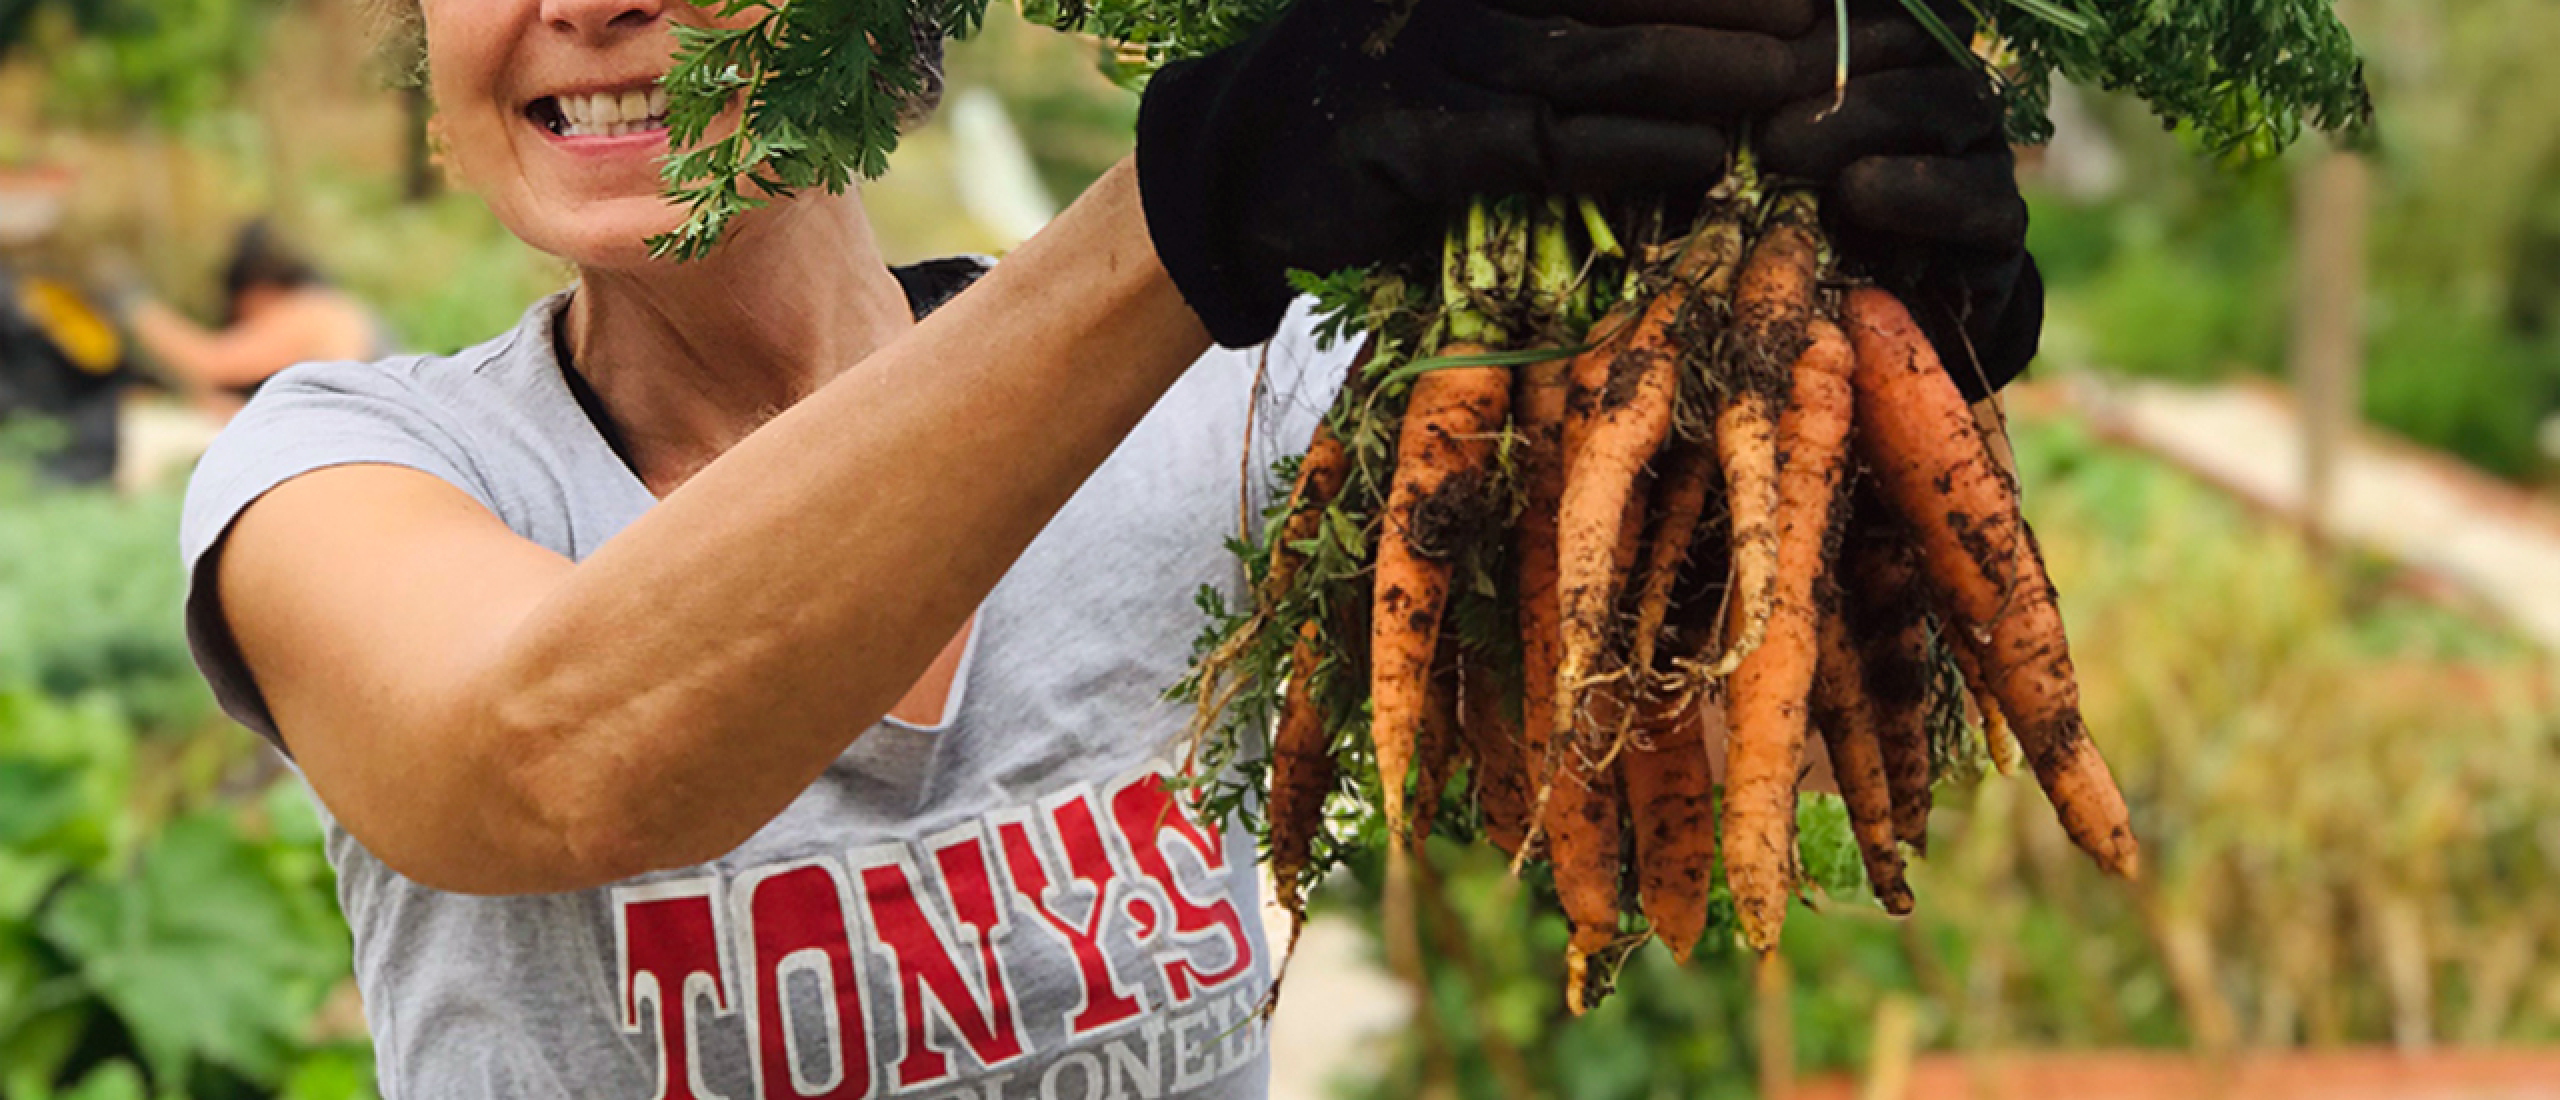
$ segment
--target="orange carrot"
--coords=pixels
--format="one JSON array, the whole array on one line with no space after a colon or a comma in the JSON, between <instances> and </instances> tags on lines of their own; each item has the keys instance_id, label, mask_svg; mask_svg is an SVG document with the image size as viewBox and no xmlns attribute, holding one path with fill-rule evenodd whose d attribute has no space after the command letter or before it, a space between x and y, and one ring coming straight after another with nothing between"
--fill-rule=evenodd
<instances>
[{"instance_id":1,"label":"orange carrot","mask_svg":"<svg viewBox=\"0 0 2560 1100\"><path fill-rule=\"evenodd\" d=\"M1458 712L1460 690L1457 640L1455 634L1443 631L1431 676L1423 721L1416 747L1416 795L1420 800L1411 828L1417 841L1431 834L1449 782L1462 763L1469 747L1464 741Z\"/></svg>"},{"instance_id":2,"label":"orange carrot","mask_svg":"<svg viewBox=\"0 0 2560 1100\"><path fill-rule=\"evenodd\" d=\"M1551 718L1558 733L1571 729L1580 693L1598 670L1619 588L1618 548L1633 522L1640 530L1642 499L1634 494L1640 476L1670 436L1680 365L1688 349L1681 322L1720 293L1738 259L1740 235L1718 224L1695 233L1673 264L1669 287L1647 304L1625 346L1610 360L1607 376L1589 396L1589 425L1578 441L1568 436L1567 478L1558 521L1560 611L1564 652L1554 686L1557 711Z\"/></svg>"},{"instance_id":3,"label":"orange carrot","mask_svg":"<svg viewBox=\"0 0 2560 1100\"><path fill-rule=\"evenodd\" d=\"M1777 198L1736 284L1729 354L1722 368L1724 388L1716 417L1715 438L1726 487L1733 551L1735 629L1726 654L1709 673L1720 676L1732 672L1764 639L1777 596L1779 479L1777 455L1779 413L1794 383L1787 372L1806 349L1821 252L1817 212L1810 195L1795 191Z\"/></svg>"},{"instance_id":4,"label":"orange carrot","mask_svg":"<svg viewBox=\"0 0 2560 1100\"><path fill-rule=\"evenodd\" d=\"M1548 847L1554 882L1571 928L1567 954L1567 1008L1575 1016L1590 1010L1607 991L1609 975L1592 968L1601 953L1619 944L1619 906L1626 874L1626 761L1617 749L1633 713L1627 701L1632 682L1620 676L1593 685L1583 703L1571 712L1575 728L1558 734L1558 795L1551 797ZM1640 521L1623 525L1610 565L1619 577L1632 568L1642 550ZM1629 501L1640 509L1646 497L1646 477L1640 476Z\"/></svg>"},{"instance_id":5,"label":"orange carrot","mask_svg":"<svg viewBox=\"0 0 2560 1100\"><path fill-rule=\"evenodd\" d=\"M1565 403L1557 423L1557 494L1561 500L1564 473L1597 416L1613 365L1638 335L1649 301L1631 298L1617 304L1592 325L1586 336L1586 349L1562 364L1558 384Z\"/></svg>"},{"instance_id":6,"label":"orange carrot","mask_svg":"<svg viewBox=\"0 0 2560 1100\"><path fill-rule=\"evenodd\" d=\"M1637 604L1629 665L1634 669L1649 671L1669 609L1674 585L1688 556L1710 493L1715 472L1714 455L1708 445L1675 439L1669 450L1665 470L1654 494L1655 528L1645 554L1643 580Z\"/></svg>"},{"instance_id":7,"label":"orange carrot","mask_svg":"<svg viewBox=\"0 0 2560 1100\"><path fill-rule=\"evenodd\" d=\"M1653 932L1684 964L1705 929L1715 850L1715 824L1711 816L1713 778L1702 735L1699 693L1689 693L1677 698L1647 698L1635 719L1639 735L1632 739L1624 759L1624 782L1635 843L1639 899Z\"/></svg>"},{"instance_id":8,"label":"orange carrot","mask_svg":"<svg viewBox=\"0 0 2560 1100\"><path fill-rule=\"evenodd\" d=\"M1812 698L1811 718L1823 734L1836 784L1844 801L1870 884L1879 903L1894 915L1908 914L1913 904L1897 842L1895 804L1878 735L1875 714L1865 686L1865 669L1840 611L1837 590L1825 580L1819 600L1818 656Z\"/></svg>"},{"instance_id":9,"label":"orange carrot","mask_svg":"<svg viewBox=\"0 0 2560 1100\"><path fill-rule=\"evenodd\" d=\"M1559 762L1547 809L1548 849L1555 888L1571 929L1567 952L1566 1002L1570 1013L1579 1016L1598 1003L1608 977L1593 964L1618 942L1619 906L1625 873L1624 786L1620 768L1605 765L1578 746L1607 743L1615 735L1622 712L1619 681L1596 685L1586 705L1577 708L1580 729L1563 733L1558 746Z\"/></svg>"},{"instance_id":10,"label":"orange carrot","mask_svg":"<svg viewBox=\"0 0 2560 1100\"><path fill-rule=\"evenodd\" d=\"M1323 710L1312 690L1321 661L1319 625L1312 620L1303 625L1291 655L1290 676L1272 743L1268 808L1272 871L1278 900L1296 921L1304 918L1302 883L1310 859L1313 840L1322 827L1324 803L1335 783L1336 771Z\"/></svg>"},{"instance_id":11,"label":"orange carrot","mask_svg":"<svg viewBox=\"0 0 2560 1100\"><path fill-rule=\"evenodd\" d=\"M1453 367L1426 372L1414 382L1397 443L1397 462L1376 555L1370 661L1373 736L1391 835L1407 836L1407 785L1412 779L1425 717L1454 556L1471 538L1484 510L1494 438L1507 416L1510 371L1499 367ZM1443 351L1451 356L1484 352L1480 347L1452 345Z\"/></svg>"},{"instance_id":12,"label":"orange carrot","mask_svg":"<svg viewBox=\"0 0 2560 1100\"><path fill-rule=\"evenodd\" d=\"M1516 856L1527 838L1530 812L1535 796L1523 750L1520 726L1514 719L1509 687L1493 662L1473 650L1461 649L1459 663L1460 727L1473 767L1473 791L1487 837L1504 854Z\"/></svg>"},{"instance_id":13,"label":"orange carrot","mask_svg":"<svg viewBox=\"0 0 2560 1100\"><path fill-rule=\"evenodd\" d=\"M1806 709L1818 652L1813 580L1821 573L1845 474L1846 441L1852 421L1849 344L1834 325L1816 320L1808 330L1814 341L1795 364L1791 398L1779 428L1786 459L1780 482L1776 592L1763 642L1745 656L1728 684L1729 732L1722 826L1727 874L1746 942L1759 951L1775 948L1793 892L1795 798L1806 730ZM1737 603L1736 616L1752 614Z\"/></svg>"},{"instance_id":14,"label":"orange carrot","mask_svg":"<svg viewBox=\"0 0 2560 1100\"><path fill-rule=\"evenodd\" d=\"M1854 507L1851 530L1842 547L1841 576L1845 602L1844 615L1860 657L1892 798L1895 835L1925 855L1927 849L1927 828L1933 800L1933 767L1927 721L1930 686L1925 588L1907 535L1870 493L1861 493Z\"/></svg>"},{"instance_id":15,"label":"orange carrot","mask_svg":"<svg viewBox=\"0 0 2560 1100\"><path fill-rule=\"evenodd\" d=\"M1562 359L1520 366L1515 377L1514 428L1519 439L1518 468L1523 505L1513 529L1518 596L1517 622L1522 644L1522 748L1532 800L1528 845L1545 829L1542 812L1555 770L1551 691L1561 647L1556 588L1557 516L1564 480L1564 434L1571 402L1570 364ZM1595 324L1595 354L1615 343ZM1613 323L1604 318L1603 323L1623 332L1623 320Z\"/></svg>"},{"instance_id":16,"label":"orange carrot","mask_svg":"<svg viewBox=\"0 0 2560 1100\"><path fill-rule=\"evenodd\" d=\"M1348 474L1350 466L1347 450L1327 423L1320 421L1302 458L1289 497L1288 513L1271 552L1270 564L1260 591L1263 608L1274 607L1287 594L1305 563L1305 554L1297 547L1318 534L1326 512Z\"/></svg>"},{"instance_id":17,"label":"orange carrot","mask_svg":"<svg viewBox=\"0 0 2560 1100\"><path fill-rule=\"evenodd\" d=\"M2139 850L2120 791L2086 731L2057 597L2019 508L2015 482L1995 464L1966 404L1941 368L1937 354L1902 305L1885 291L1863 287L1849 295L1847 317L1856 349L1860 448L1879 476L1883 494L1918 537L1924 569L1943 597L1950 632L1983 640L1978 655L1996 703L2007 718L2067 832L2103 869L2128 878L2138 875Z\"/></svg>"}]
</instances>

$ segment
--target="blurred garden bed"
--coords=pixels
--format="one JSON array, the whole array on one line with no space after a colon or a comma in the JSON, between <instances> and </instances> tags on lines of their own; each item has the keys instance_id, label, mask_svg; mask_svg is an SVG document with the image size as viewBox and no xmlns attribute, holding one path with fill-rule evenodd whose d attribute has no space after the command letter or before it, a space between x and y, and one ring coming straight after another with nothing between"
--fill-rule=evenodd
<instances>
[{"instance_id":1,"label":"blurred garden bed","mask_svg":"<svg viewBox=\"0 0 2560 1100\"><path fill-rule=\"evenodd\" d=\"M359 1023L347 1020L349 949L313 808L270 751L217 714L186 653L178 614L183 587L174 547L179 500L170 489L134 497L36 486L23 465L0 456L0 1095L11 1100L278 1097L294 1100L348 1100L371 1095L371 1056Z\"/></svg>"},{"instance_id":2,"label":"blurred garden bed","mask_svg":"<svg viewBox=\"0 0 2560 1100\"><path fill-rule=\"evenodd\" d=\"M2464 1050L2411 1054L2385 1050L2353 1049L2252 1054L2228 1061L2171 1054L2117 1053L2002 1055L1971 1057L1940 1055L1921 1060L1894 1084L1837 1075L1812 1081L1795 1090L1790 1100L2045 1100L2066 1096L2074 1100L2560 1100L2560 1050Z\"/></svg>"}]
</instances>

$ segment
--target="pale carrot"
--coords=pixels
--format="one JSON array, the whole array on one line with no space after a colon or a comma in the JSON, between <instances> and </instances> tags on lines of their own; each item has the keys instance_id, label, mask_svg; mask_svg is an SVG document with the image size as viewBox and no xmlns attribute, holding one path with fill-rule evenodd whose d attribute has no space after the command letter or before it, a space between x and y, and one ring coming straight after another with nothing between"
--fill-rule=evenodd
<instances>
[{"instance_id":1,"label":"pale carrot","mask_svg":"<svg viewBox=\"0 0 2560 1100\"><path fill-rule=\"evenodd\" d=\"M2021 762L2021 751L1997 701L1993 696L1980 654L1981 643L1967 633L1950 630L1943 641L1957 666L1980 723L1986 753L1998 773L2004 776L2013 775Z\"/></svg>"},{"instance_id":2,"label":"pale carrot","mask_svg":"<svg viewBox=\"0 0 2560 1100\"><path fill-rule=\"evenodd\" d=\"M1788 371L1806 349L1821 258L1818 213L1810 195L1795 191L1776 198L1733 292L1733 326L1720 379L1724 387L1715 422L1715 439L1724 475L1731 530L1736 624L1726 655L1709 674L1729 674L1764 638L1777 597L1779 477L1777 453L1779 412L1794 385Z\"/></svg>"},{"instance_id":3,"label":"pale carrot","mask_svg":"<svg viewBox=\"0 0 2560 1100\"><path fill-rule=\"evenodd\" d=\"M1589 399L1589 425L1578 440L1568 436L1567 477L1558 520L1559 594L1563 649L1555 685L1554 729L1562 732L1574 726L1578 697L1598 670L1621 580L1619 548L1633 522L1640 530L1642 498L1635 493L1638 480L1670 435L1680 366L1689 350L1679 323L1703 300L1720 295L1740 256L1740 235L1717 225L1696 232L1673 263L1669 285L1650 302Z\"/></svg>"},{"instance_id":4,"label":"pale carrot","mask_svg":"<svg viewBox=\"0 0 2560 1100\"><path fill-rule=\"evenodd\" d=\"M1729 733L1722 825L1726 872L1746 942L1763 952L1776 946L1793 892L1795 799L1818 648L1813 582L1821 572L1846 470L1846 442L1851 426L1850 347L1834 325L1818 320L1808 328L1814 340L1794 366L1792 394L1779 428L1786 461L1781 476L1775 597L1762 643L1744 657L1728 684ZM1736 615L1752 613L1737 603Z\"/></svg>"}]
</instances>

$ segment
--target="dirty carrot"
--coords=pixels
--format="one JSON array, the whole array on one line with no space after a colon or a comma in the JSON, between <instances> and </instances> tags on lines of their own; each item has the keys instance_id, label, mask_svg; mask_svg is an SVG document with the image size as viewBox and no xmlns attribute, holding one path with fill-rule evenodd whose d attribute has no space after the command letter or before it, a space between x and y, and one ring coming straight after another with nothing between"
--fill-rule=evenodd
<instances>
[{"instance_id":1,"label":"dirty carrot","mask_svg":"<svg viewBox=\"0 0 2560 1100\"><path fill-rule=\"evenodd\" d=\"M1840 570L1845 618L1858 651L1892 799L1895 836L1925 855L1933 796L1933 767L1927 722L1930 687L1925 589L1907 536L1885 511L1883 504L1869 491L1857 494L1848 535L1843 539Z\"/></svg>"},{"instance_id":2,"label":"dirty carrot","mask_svg":"<svg viewBox=\"0 0 2560 1100\"><path fill-rule=\"evenodd\" d=\"M1879 738L1875 711L1867 692L1864 666L1840 609L1838 591L1826 579L1819 597L1818 652L1810 717L1821 732L1871 887L1880 905L1895 915L1907 914L1914 905L1897 840L1896 807Z\"/></svg>"},{"instance_id":3,"label":"dirty carrot","mask_svg":"<svg viewBox=\"0 0 2560 1100\"><path fill-rule=\"evenodd\" d=\"M1625 754L1624 782L1634 839L1639 903L1655 935L1685 964L1706 926L1715 852L1715 824L1712 817L1712 771L1702 738L1700 696L1695 692L1675 697L1648 697L1638 710L1635 735Z\"/></svg>"},{"instance_id":4,"label":"dirty carrot","mask_svg":"<svg viewBox=\"0 0 2560 1100\"><path fill-rule=\"evenodd\" d=\"M1715 439L1725 479L1732 529L1737 625L1725 656L1711 671L1711 675L1729 674L1764 639L1774 604L1779 550L1775 514L1779 505L1778 418L1793 383L1787 371L1806 349L1821 256L1817 211L1809 195L1793 191L1777 198L1740 274L1733 296L1732 331L1722 372L1724 387L1715 422Z\"/></svg>"},{"instance_id":5,"label":"dirty carrot","mask_svg":"<svg viewBox=\"0 0 2560 1100\"><path fill-rule=\"evenodd\" d=\"M2056 595L2019 508L2015 484L1993 461L1970 412L1923 334L1900 303L1885 291L1865 287L1850 293L1846 315L1857 353L1860 449L1879 476L1883 494L1919 538L1924 569L1942 595L1950 632L1981 638L1980 657L1989 686L2070 837L2105 869L2128 878L2138 875L2139 850L2120 791L2087 733Z\"/></svg>"},{"instance_id":6,"label":"dirty carrot","mask_svg":"<svg viewBox=\"0 0 2560 1100\"><path fill-rule=\"evenodd\" d=\"M1580 745L1606 742L1615 735L1622 713L1621 680L1595 685L1586 704L1577 708L1581 728L1559 737L1559 762L1547 809L1547 848L1557 895L1571 928L1567 951L1566 1004L1577 1017L1599 1002L1608 976L1599 964L1618 943L1619 908L1625 870L1624 793L1622 771L1581 750Z\"/></svg>"},{"instance_id":7,"label":"dirty carrot","mask_svg":"<svg viewBox=\"0 0 2560 1100\"><path fill-rule=\"evenodd\" d=\"M1679 572L1687 560L1711 491L1715 470L1713 451L1704 444L1680 438L1671 444L1661 479L1654 492L1655 529L1644 554L1642 583L1639 590L1629 665L1637 670L1650 670Z\"/></svg>"},{"instance_id":8,"label":"dirty carrot","mask_svg":"<svg viewBox=\"0 0 2560 1100\"><path fill-rule=\"evenodd\" d=\"M1558 522L1560 612L1563 652L1555 684L1554 729L1564 731L1575 723L1572 713L1604 650L1619 588L1618 547L1627 534L1632 511L1640 530L1641 505L1635 491L1639 477L1670 436L1681 362L1688 349L1681 323L1704 297L1718 294L1738 259L1740 234L1711 227L1694 234L1673 263L1668 286L1647 304L1625 343L1609 361L1607 377L1587 396L1589 419L1578 440L1568 436L1567 476Z\"/></svg>"},{"instance_id":9,"label":"dirty carrot","mask_svg":"<svg viewBox=\"0 0 2560 1100\"><path fill-rule=\"evenodd\" d=\"M1527 839L1530 811L1535 795L1523 749L1520 724L1515 720L1509 684L1495 663L1472 649L1461 649L1458 666L1460 730L1473 767L1472 786L1487 838L1504 854L1516 856Z\"/></svg>"},{"instance_id":10,"label":"dirty carrot","mask_svg":"<svg viewBox=\"0 0 2560 1100\"><path fill-rule=\"evenodd\" d=\"M1290 657L1290 679L1272 742L1268 812L1272 871L1278 900L1295 921L1303 919L1302 881L1310 859L1314 837L1321 828L1324 803L1337 778L1323 710L1313 690L1321 660L1319 623L1311 620L1302 626Z\"/></svg>"},{"instance_id":11,"label":"dirty carrot","mask_svg":"<svg viewBox=\"0 0 2560 1100\"><path fill-rule=\"evenodd\" d=\"M1520 441L1517 461L1523 507L1514 526L1514 557L1517 579L1517 622L1522 646L1522 752L1532 795L1529 843L1544 829L1542 813L1554 772L1552 693L1561 644L1556 588L1557 514L1564 483L1564 433L1568 414L1570 380L1566 361L1554 360L1520 366L1515 375L1514 430ZM1611 345L1604 335L1597 347Z\"/></svg>"},{"instance_id":12,"label":"dirty carrot","mask_svg":"<svg viewBox=\"0 0 2560 1100\"><path fill-rule=\"evenodd\" d=\"M1455 555L1471 541L1484 517L1494 437L1507 416L1511 372L1501 367L1451 367L1424 373L1414 383L1397 442L1397 463L1377 552L1371 630L1372 731L1391 835L1405 837L1408 819L1406 787L1413 774ZM1481 354L1481 347L1451 345L1445 355Z\"/></svg>"},{"instance_id":13,"label":"dirty carrot","mask_svg":"<svg viewBox=\"0 0 2560 1100\"><path fill-rule=\"evenodd\" d=\"M1793 890L1795 798L1818 647L1813 581L1820 573L1845 474L1846 441L1851 427L1850 347L1834 325L1816 320L1808 329L1813 340L1793 368L1794 384L1779 430L1786 461L1780 480L1776 590L1762 643L1743 658L1728 685L1729 734L1722 825L1726 870L1745 938L1756 951L1775 948ZM1736 615L1753 613L1737 603Z\"/></svg>"},{"instance_id":14,"label":"dirty carrot","mask_svg":"<svg viewBox=\"0 0 2560 1100\"><path fill-rule=\"evenodd\" d=\"M1464 741L1460 712L1459 648L1455 633L1443 630L1429 685L1423 719L1416 745L1416 796L1421 800L1412 821L1412 833L1417 841L1430 835L1449 780L1466 761L1472 747Z\"/></svg>"},{"instance_id":15,"label":"dirty carrot","mask_svg":"<svg viewBox=\"0 0 2560 1100\"><path fill-rule=\"evenodd\" d=\"M1272 546L1270 564L1260 591L1261 606L1268 610L1290 591L1307 558L1299 546L1318 534L1326 512L1347 476L1350 468L1348 452L1327 422L1320 421L1302 458L1289 497L1287 515Z\"/></svg>"}]
</instances>

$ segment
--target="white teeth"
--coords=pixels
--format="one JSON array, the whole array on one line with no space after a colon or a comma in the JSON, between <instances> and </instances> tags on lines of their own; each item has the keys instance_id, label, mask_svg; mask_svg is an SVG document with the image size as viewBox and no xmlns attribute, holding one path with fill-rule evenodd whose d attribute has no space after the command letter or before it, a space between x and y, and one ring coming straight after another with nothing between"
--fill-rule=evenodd
<instances>
[{"instance_id":1,"label":"white teeth","mask_svg":"<svg viewBox=\"0 0 2560 1100\"><path fill-rule=\"evenodd\" d=\"M664 91L654 88L643 90L554 97L563 124L559 132L564 136L621 136L664 128L666 101Z\"/></svg>"}]
</instances>

